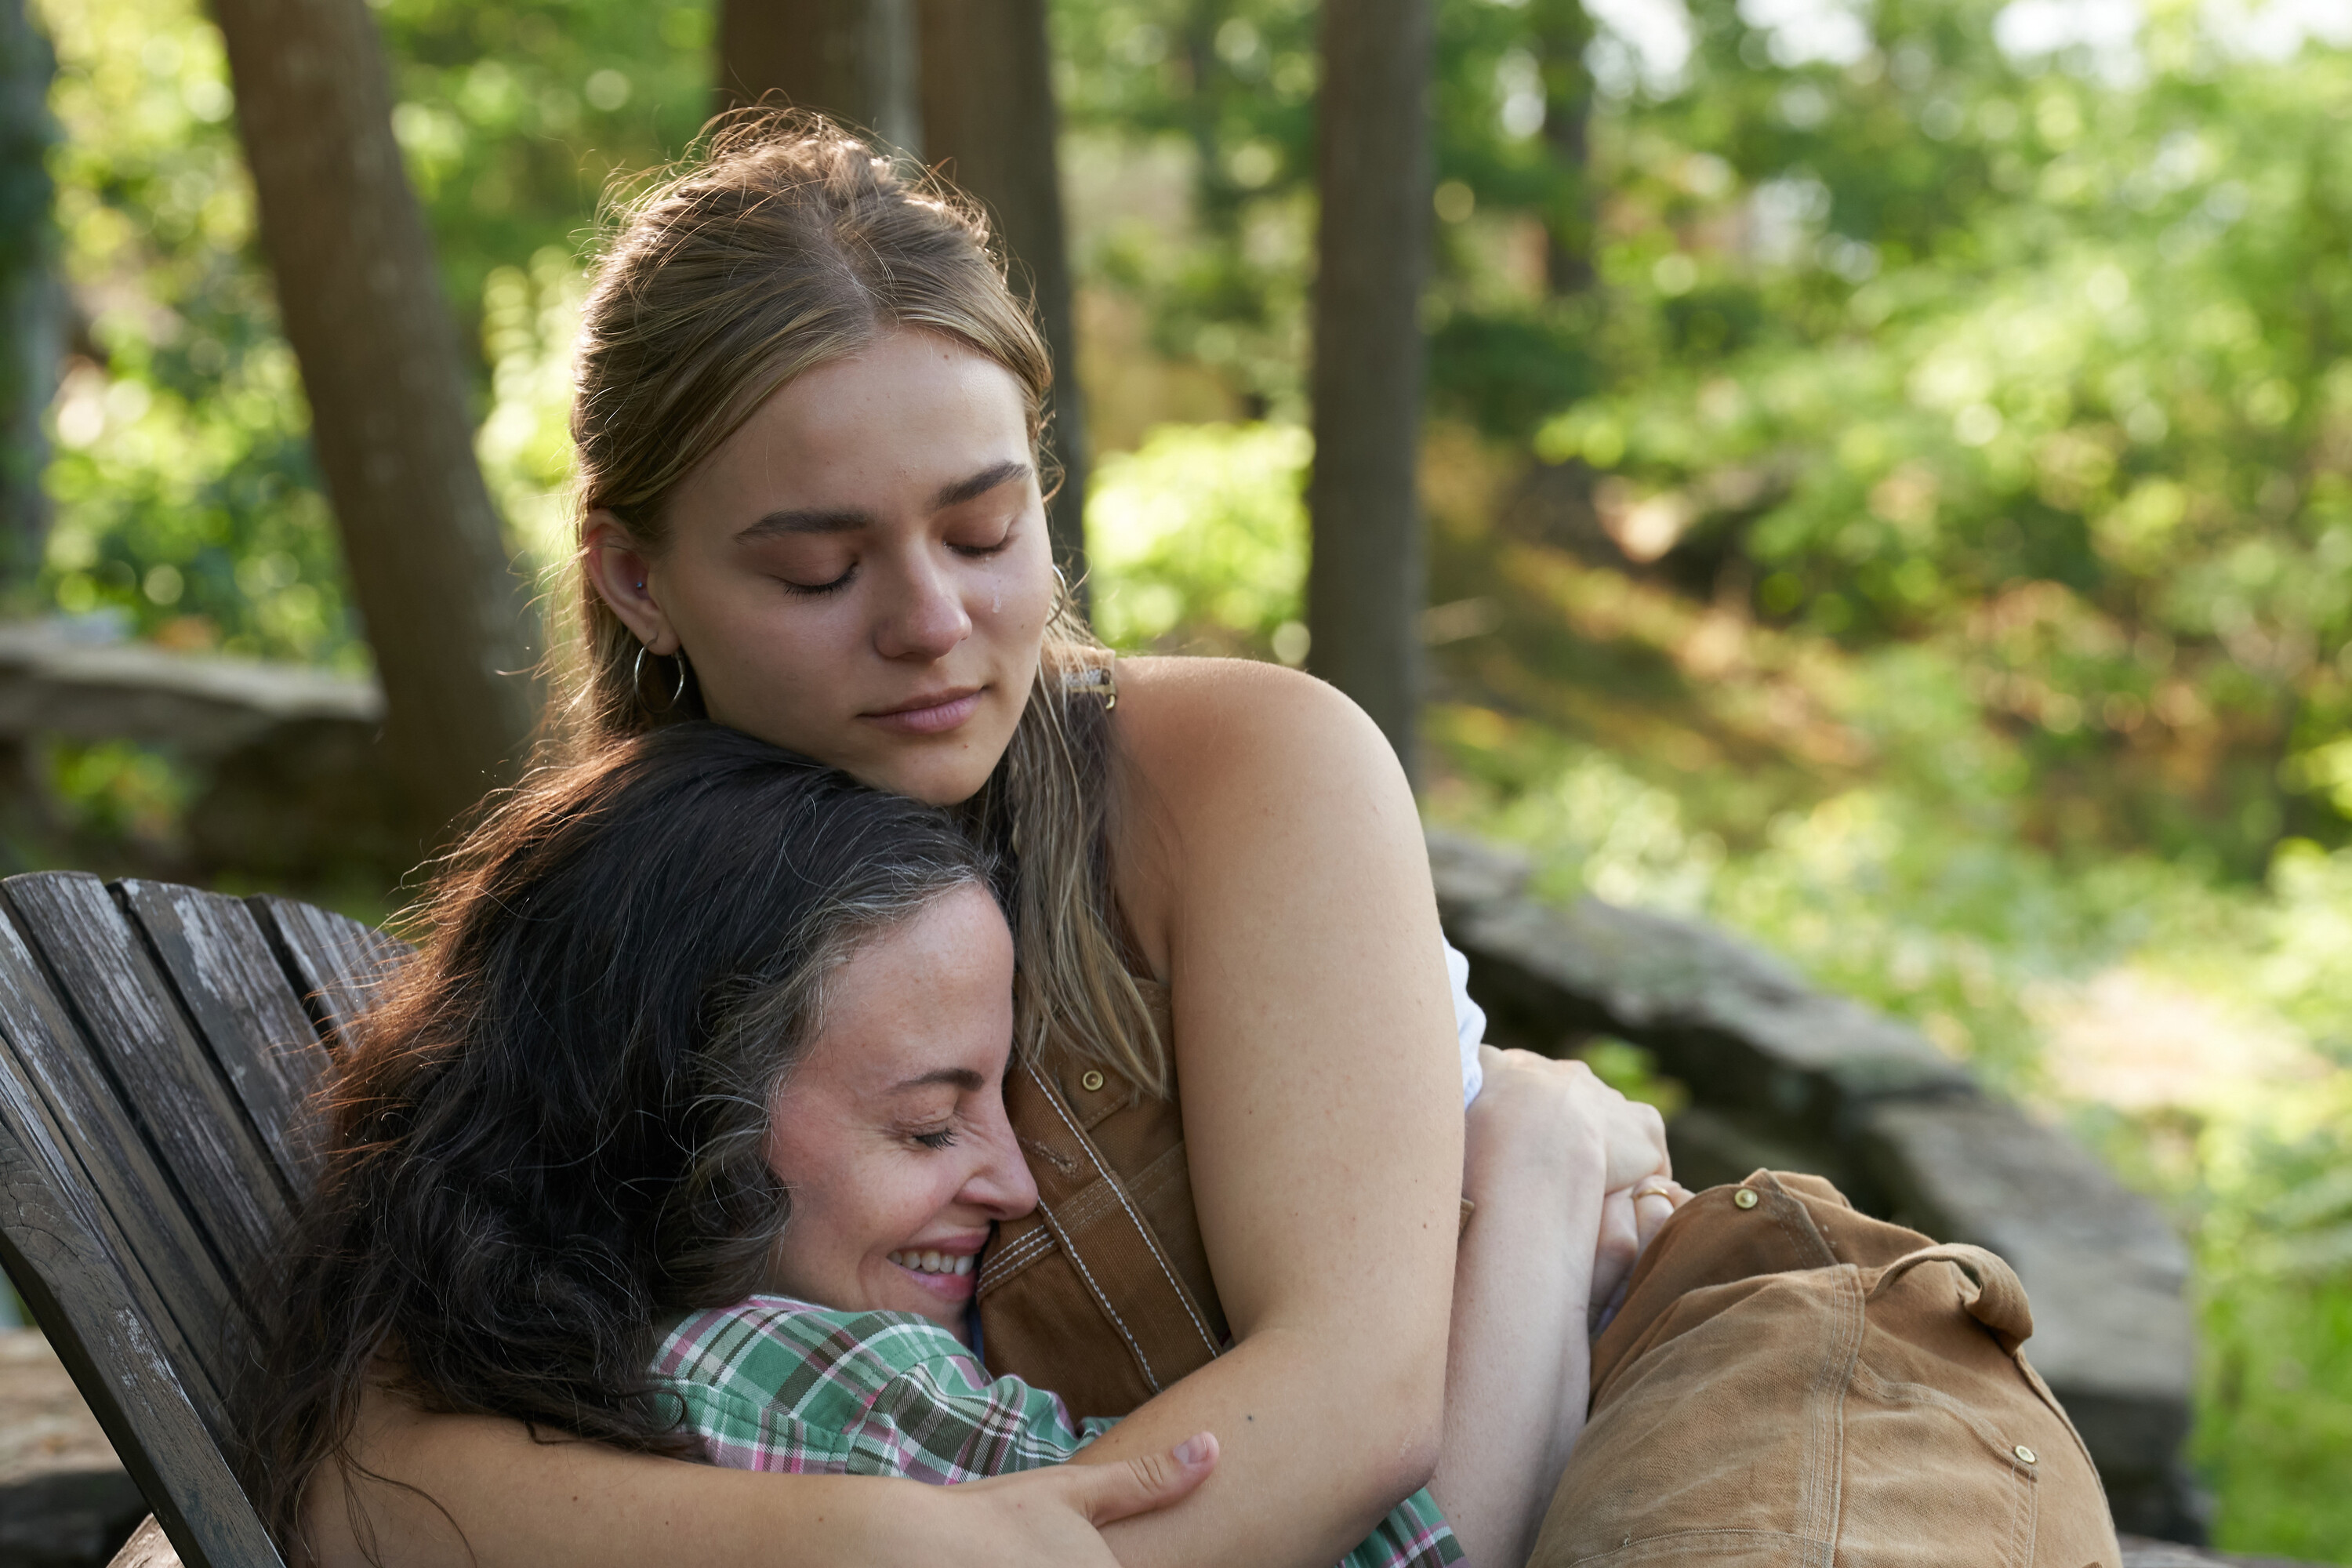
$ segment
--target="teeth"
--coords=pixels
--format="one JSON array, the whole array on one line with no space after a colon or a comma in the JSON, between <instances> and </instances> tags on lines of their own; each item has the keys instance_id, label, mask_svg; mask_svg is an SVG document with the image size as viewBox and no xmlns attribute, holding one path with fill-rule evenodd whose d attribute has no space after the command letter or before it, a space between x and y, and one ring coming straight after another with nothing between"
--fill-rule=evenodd
<instances>
[{"instance_id":1,"label":"teeth","mask_svg":"<svg viewBox=\"0 0 2352 1568\"><path fill-rule=\"evenodd\" d=\"M912 1270L959 1277L971 1275L977 1264L974 1255L944 1254L935 1250L895 1250L886 1255L889 1262Z\"/></svg>"}]
</instances>

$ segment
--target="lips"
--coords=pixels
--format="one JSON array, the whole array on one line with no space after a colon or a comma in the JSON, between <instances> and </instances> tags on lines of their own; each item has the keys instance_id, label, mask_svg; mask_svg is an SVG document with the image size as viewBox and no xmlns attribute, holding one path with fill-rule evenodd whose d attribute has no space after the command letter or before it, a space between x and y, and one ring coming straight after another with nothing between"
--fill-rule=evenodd
<instances>
[{"instance_id":1,"label":"lips","mask_svg":"<svg viewBox=\"0 0 2352 1568\"><path fill-rule=\"evenodd\" d=\"M984 688L961 688L919 696L889 709L871 712L861 716L883 727L905 733L924 735L943 733L960 727L973 715L984 692Z\"/></svg>"},{"instance_id":2,"label":"lips","mask_svg":"<svg viewBox=\"0 0 2352 1568\"><path fill-rule=\"evenodd\" d=\"M943 1310L958 1310L970 1303L976 1292L976 1272L980 1242L967 1240L951 1250L905 1247L887 1254L887 1261L905 1271L906 1277Z\"/></svg>"}]
</instances>

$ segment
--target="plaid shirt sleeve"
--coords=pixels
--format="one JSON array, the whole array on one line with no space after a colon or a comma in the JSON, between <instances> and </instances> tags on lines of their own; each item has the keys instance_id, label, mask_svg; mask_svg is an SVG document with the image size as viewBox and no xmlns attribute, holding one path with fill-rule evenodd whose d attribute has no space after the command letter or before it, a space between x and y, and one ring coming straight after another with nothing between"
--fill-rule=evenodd
<instances>
[{"instance_id":1,"label":"plaid shirt sleeve","mask_svg":"<svg viewBox=\"0 0 2352 1568\"><path fill-rule=\"evenodd\" d=\"M936 1322L907 1313L835 1311L778 1297L754 1297L730 1307L688 1314L669 1328L655 1357L655 1376L680 1403L685 1431L698 1438L709 1461L731 1468L792 1472L892 1476L946 1485L1063 1462L1113 1424L1100 1419L1074 1424L1058 1396L1012 1377L992 1379L969 1351ZM1394 1510L1340 1568L1424 1568L1462 1560L1459 1547L1433 1500L1423 1490Z\"/></svg>"}]
</instances>

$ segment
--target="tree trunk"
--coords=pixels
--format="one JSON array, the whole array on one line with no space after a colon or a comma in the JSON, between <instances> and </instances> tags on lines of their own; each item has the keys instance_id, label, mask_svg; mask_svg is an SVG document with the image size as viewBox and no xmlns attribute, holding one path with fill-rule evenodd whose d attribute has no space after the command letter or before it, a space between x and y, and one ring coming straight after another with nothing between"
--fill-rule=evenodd
<instances>
[{"instance_id":1,"label":"tree trunk","mask_svg":"<svg viewBox=\"0 0 2352 1568\"><path fill-rule=\"evenodd\" d=\"M412 826L428 842L516 766L533 721L535 702L523 595L476 461L459 338L441 296L432 245L391 129L388 68L366 0L214 0L235 83L239 127L256 183L260 236L310 405L314 441L386 700L389 759Z\"/></svg>"},{"instance_id":2,"label":"tree trunk","mask_svg":"<svg viewBox=\"0 0 2352 1568\"><path fill-rule=\"evenodd\" d=\"M773 92L793 106L819 110L874 133L893 147L920 157L924 141L916 58L915 0L721 0L718 30L717 93L719 109L761 102Z\"/></svg>"},{"instance_id":3,"label":"tree trunk","mask_svg":"<svg viewBox=\"0 0 2352 1568\"><path fill-rule=\"evenodd\" d=\"M1056 559L1083 592L1085 554L1083 518L1088 451L1077 367L1072 287L1058 173L1057 126L1045 0L920 0L921 110L928 159L990 208L1018 279L1024 270L1053 357L1055 382L1049 430L1064 478L1048 514Z\"/></svg>"},{"instance_id":4,"label":"tree trunk","mask_svg":"<svg viewBox=\"0 0 2352 1568\"><path fill-rule=\"evenodd\" d=\"M56 132L46 104L55 60L21 0L0 0L0 601L16 609L27 603L43 558L49 512L42 480L47 452L41 421L53 395L63 346L65 295L56 270L57 247L52 211L53 189L45 162Z\"/></svg>"},{"instance_id":5,"label":"tree trunk","mask_svg":"<svg viewBox=\"0 0 2352 1568\"><path fill-rule=\"evenodd\" d=\"M1417 618L1423 604L1423 563L1416 483L1424 352L1418 306L1427 267L1432 172L1426 110L1433 45L1430 0L1326 0L1322 22L1323 79L1318 107L1319 262L1314 299L1311 384L1315 450L1308 494L1313 544L1307 596L1310 668L1349 694L1381 725L1411 775L1418 777L1415 733L1420 664Z\"/></svg>"},{"instance_id":6,"label":"tree trunk","mask_svg":"<svg viewBox=\"0 0 2352 1568\"><path fill-rule=\"evenodd\" d=\"M1546 100L1544 137L1552 156L1551 194L1546 215L1547 280L1554 295L1580 294L1591 289L1595 278L1593 247L1595 226L1589 170L1589 135L1592 93L1591 76L1583 56L1592 38L1592 24L1581 0L1538 0L1532 19L1537 29Z\"/></svg>"}]
</instances>

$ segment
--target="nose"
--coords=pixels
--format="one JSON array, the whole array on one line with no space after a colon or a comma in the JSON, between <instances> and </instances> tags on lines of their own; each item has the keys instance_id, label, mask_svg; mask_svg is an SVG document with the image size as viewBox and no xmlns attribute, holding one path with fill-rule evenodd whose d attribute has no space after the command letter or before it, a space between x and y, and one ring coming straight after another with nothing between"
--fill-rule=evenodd
<instances>
[{"instance_id":1,"label":"nose","mask_svg":"<svg viewBox=\"0 0 2352 1568\"><path fill-rule=\"evenodd\" d=\"M1034 1210L1040 1201L1037 1187L1000 1103L973 1143L977 1159L958 1196L961 1201L999 1220L1015 1219Z\"/></svg>"},{"instance_id":2,"label":"nose","mask_svg":"<svg viewBox=\"0 0 2352 1568\"><path fill-rule=\"evenodd\" d=\"M886 658L931 661L944 657L971 634L973 623L965 609L957 582L940 564L919 554L904 564L882 604L875 637L877 650Z\"/></svg>"}]
</instances>

